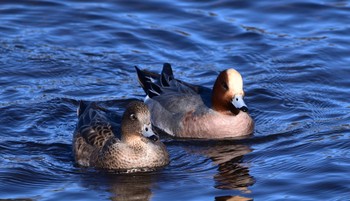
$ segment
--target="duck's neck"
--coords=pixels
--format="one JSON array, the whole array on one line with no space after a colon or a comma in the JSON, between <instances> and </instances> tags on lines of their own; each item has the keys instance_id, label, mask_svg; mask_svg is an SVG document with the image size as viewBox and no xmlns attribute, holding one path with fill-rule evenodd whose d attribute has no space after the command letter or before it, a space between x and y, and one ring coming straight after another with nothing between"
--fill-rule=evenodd
<instances>
[{"instance_id":1,"label":"duck's neck","mask_svg":"<svg viewBox=\"0 0 350 201\"><path fill-rule=\"evenodd\" d=\"M222 114L229 115L237 115L240 111L232 105L233 104L229 102L225 102L221 100L216 100L218 99L214 98L212 100L212 109Z\"/></svg>"},{"instance_id":2,"label":"duck's neck","mask_svg":"<svg viewBox=\"0 0 350 201\"><path fill-rule=\"evenodd\" d=\"M129 134L127 135L122 135L121 140L121 141L125 143L131 147L135 148L136 149L142 149L142 147L144 143L143 143L141 138L135 134L136 135Z\"/></svg>"},{"instance_id":3,"label":"duck's neck","mask_svg":"<svg viewBox=\"0 0 350 201\"><path fill-rule=\"evenodd\" d=\"M241 111L234 107L229 98L226 98L220 91L216 90L215 89L215 84L214 87L212 97L212 109L220 113L227 115L236 115Z\"/></svg>"}]
</instances>

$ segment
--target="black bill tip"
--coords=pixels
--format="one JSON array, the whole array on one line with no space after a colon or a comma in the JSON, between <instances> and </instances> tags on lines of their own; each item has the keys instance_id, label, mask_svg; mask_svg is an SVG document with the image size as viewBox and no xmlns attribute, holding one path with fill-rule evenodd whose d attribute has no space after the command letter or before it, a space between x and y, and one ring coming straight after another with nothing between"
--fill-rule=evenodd
<instances>
[{"instance_id":1,"label":"black bill tip","mask_svg":"<svg viewBox=\"0 0 350 201\"><path fill-rule=\"evenodd\" d=\"M155 135L150 135L152 136L146 137L152 141L154 141L154 142L159 140L159 137Z\"/></svg>"},{"instance_id":2,"label":"black bill tip","mask_svg":"<svg viewBox=\"0 0 350 201\"><path fill-rule=\"evenodd\" d=\"M246 112L248 111L248 108L245 106L244 106L240 108L241 111Z\"/></svg>"}]
</instances>

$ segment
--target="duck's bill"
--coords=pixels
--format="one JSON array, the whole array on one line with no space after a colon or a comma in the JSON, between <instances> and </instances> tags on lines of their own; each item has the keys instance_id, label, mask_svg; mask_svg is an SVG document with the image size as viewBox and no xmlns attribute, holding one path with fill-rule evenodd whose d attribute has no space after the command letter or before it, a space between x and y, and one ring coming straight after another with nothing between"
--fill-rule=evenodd
<instances>
[{"instance_id":1,"label":"duck's bill","mask_svg":"<svg viewBox=\"0 0 350 201\"><path fill-rule=\"evenodd\" d=\"M151 124L147 125L144 125L143 129L142 130L142 135L151 140L152 141L157 141L159 139L158 135L157 135L153 132Z\"/></svg>"},{"instance_id":2,"label":"duck's bill","mask_svg":"<svg viewBox=\"0 0 350 201\"><path fill-rule=\"evenodd\" d=\"M147 137L147 138L152 141L154 141L154 142L159 140L159 137L157 135L153 135L149 137Z\"/></svg>"},{"instance_id":3,"label":"duck's bill","mask_svg":"<svg viewBox=\"0 0 350 201\"><path fill-rule=\"evenodd\" d=\"M238 109L244 112L247 112L248 110L248 108L243 99L243 96L241 95L235 95L232 101L232 104Z\"/></svg>"}]
</instances>

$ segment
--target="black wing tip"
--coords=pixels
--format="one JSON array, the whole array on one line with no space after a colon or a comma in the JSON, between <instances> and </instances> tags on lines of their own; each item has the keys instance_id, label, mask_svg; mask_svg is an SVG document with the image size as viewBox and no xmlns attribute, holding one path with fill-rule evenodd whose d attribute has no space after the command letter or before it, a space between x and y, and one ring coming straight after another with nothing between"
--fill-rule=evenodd
<instances>
[{"instance_id":1,"label":"black wing tip","mask_svg":"<svg viewBox=\"0 0 350 201\"><path fill-rule=\"evenodd\" d=\"M164 74L172 78L174 77L173 72L171 65L172 64L166 63L164 63L163 65L162 74L161 72L162 76Z\"/></svg>"},{"instance_id":2,"label":"black wing tip","mask_svg":"<svg viewBox=\"0 0 350 201\"><path fill-rule=\"evenodd\" d=\"M166 63L163 64L163 69L164 67L171 68L171 64L166 62Z\"/></svg>"},{"instance_id":3,"label":"black wing tip","mask_svg":"<svg viewBox=\"0 0 350 201\"><path fill-rule=\"evenodd\" d=\"M79 103L77 111L77 116L80 117L85 111L88 106L88 105L85 101L81 100L79 100Z\"/></svg>"},{"instance_id":4,"label":"black wing tip","mask_svg":"<svg viewBox=\"0 0 350 201\"><path fill-rule=\"evenodd\" d=\"M146 94L147 94L147 79L143 73L141 69L136 66L135 65L135 69L137 74L138 81L141 87L142 87Z\"/></svg>"},{"instance_id":5,"label":"black wing tip","mask_svg":"<svg viewBox=\"0 0 350 201\"><path fill-rule=\"evenodd\" d=\"M160 77L160 83L153 83L151 79L152 78L147 77L145 74L139 67L135 66L134 66L136 70L138 78L138 80L141 86L147 95L151 98L157 96L159 96L162 92L162 87L166 86L170 86L169 82L174 79L173 71L170 63L165 63L164 62L163 67Z\"/></svg>"},{"instance_id":6,"label":"black wing tip","mask_svg":"<svg viewBox=\"0 0 350 201\"><path fill-rule=\"evenodd\" d=\"M138 80L140 83L141 85L142 83L141 77L142 79L144 76L141 69L136 66L134 66L137 74Z\"/></svg>"},{"instance_id":7,"label":"black wing tip","mask_svg":"<svg viewBox=\"0 0 350 201\"><path fill-rule=\"evenodd\" d=\"M156 96L159 96L162 92L162 90L160 86L152 82L148 83L150 84L150 87L147 94L150 98L152 98Z\"/></svg>"},{"instance_id":8,"label":"black wing tip","mask_svg":"<svg viewBox=\"0 0 350 201\"><path fill-rule=\"evenodd\" d=\"M170 83L169 82L174 79L173 71L171 65L168 63L164 63L163 65L163 69L162 69L160 81L162 86L170 86Z\"/></svg>"},{"instance_id":9,"label":"black wing tip","mask_svg":"<svg viewBox=\"0 0 350 201\"><path fill-rule=\"evenodd\" d=\"M151 81L151 79L145 75L141 69L136 66L135 67L137 74L139 83L147 95L151 98L159 95L161 90L159 86Z\"/></svg>"}]
</instances>

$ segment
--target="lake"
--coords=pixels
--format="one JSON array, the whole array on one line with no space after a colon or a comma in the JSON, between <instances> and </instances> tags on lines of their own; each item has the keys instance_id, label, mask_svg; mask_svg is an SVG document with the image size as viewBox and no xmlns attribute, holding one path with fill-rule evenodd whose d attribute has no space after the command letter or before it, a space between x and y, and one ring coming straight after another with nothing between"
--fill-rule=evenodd
<instances>
[{"instance_id":1,"label":"lake","mask_svg":"<svg viewBox=\"0 0 350 201\"><path fill-rule=\"evenodd\" d=\"M229 0L213 1L161 1L27 0L2 0L0 4L0 162L0 199L25 200L219 200L350 200L350 192L350 1L342 0L318 1L314 0L256 1ZM191 141L163 139L172 160L168 166L156 172L128 174L116 174L76 166L72 154L72 138L77 120L76 111L79 100L92 101L111 109L121 116L129 100L144 98L144 93L137 81L134 65L159 73L164 62L171 63L176 77L187 82L211 88L219 72L228 68L234 68L242 74L244 81L245 101L256 124L254 134L246 139L219 141Z\"/></svg>"}]
</instances>

